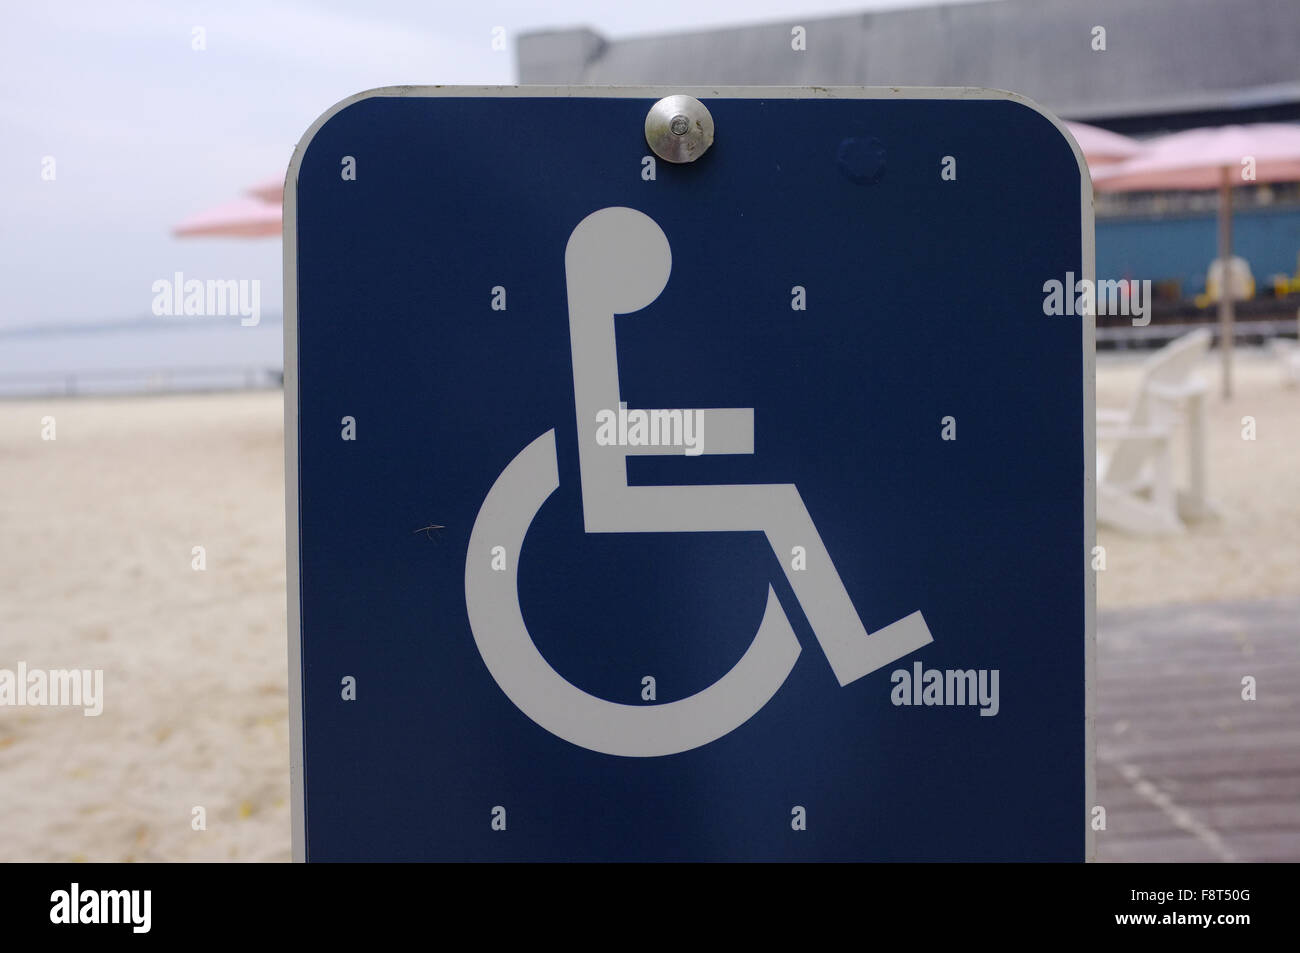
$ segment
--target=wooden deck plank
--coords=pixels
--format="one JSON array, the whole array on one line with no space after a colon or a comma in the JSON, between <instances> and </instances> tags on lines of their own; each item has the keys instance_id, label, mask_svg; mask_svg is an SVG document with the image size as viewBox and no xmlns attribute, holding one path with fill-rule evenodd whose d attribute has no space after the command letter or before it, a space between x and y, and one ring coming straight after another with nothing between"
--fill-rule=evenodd
<instances>
[{"instance_id":1,"label":"wooden deck plank","mask_svg":"<svg viewBox=\"0 0 1300 953\"><path fill-rule=\"evenodd\" d=\"M1300 598L1137 609L1098 614L1097 773L1098 802L1107 808L1107 830L1098 834L1098 859L1107 862L1257 860L1300 861ZM1241 676L1255 677L1258 701L1241 699Z\"/></svg>"}]
</instances>

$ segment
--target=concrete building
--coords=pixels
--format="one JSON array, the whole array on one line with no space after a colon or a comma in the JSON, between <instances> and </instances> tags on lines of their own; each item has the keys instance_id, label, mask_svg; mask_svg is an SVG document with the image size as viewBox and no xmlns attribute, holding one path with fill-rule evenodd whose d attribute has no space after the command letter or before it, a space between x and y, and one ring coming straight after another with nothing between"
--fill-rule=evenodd
<instances>
[{"instance_id":1,"label":"concrete building","mask_svg":"<svg viewBox=\"0 0 1300 953\"><path fill-rule=\"evenodd\" d=\"M991 0L987 2L903 9L832 17L807 17L698 32L608 39L586 28L526 33L517 42L519 81L526 84L979 86L1015 90L1060 115L1140 137L1185 128L1232 123L1300 121L1300 0ZM1097 263L1099 277L1144 277L1175 283L1184 298L1203 291L1206 268L1217 252L1213 195L1158 198L1102 196L1098 204ZM1300 188L1239 189L1235 242L1263 288L1271 275L1296 273L1300 248ZM796 27L802 28L805 50L795 50Z\"/></svg>"},{"instance_id":2,"label":"concrete building","mask_svg":"<svg viewBox=\"0 0 1300 953\"><path fill-rule=\"evenodd\" d=\"M981 86L1019 91L1061 115L1131 134L1230 122L1300 120L1300 0L994 0L982 3L924 7L824 18L805 18L692 33L669 34L609 40L586 28L523 34L517 43L519 82L531 84ZM793 50L792 29L804 27L806 50ZM1105 50L1095 50L1095 27L1105 29Z\"/></svg>"}]
</instances>

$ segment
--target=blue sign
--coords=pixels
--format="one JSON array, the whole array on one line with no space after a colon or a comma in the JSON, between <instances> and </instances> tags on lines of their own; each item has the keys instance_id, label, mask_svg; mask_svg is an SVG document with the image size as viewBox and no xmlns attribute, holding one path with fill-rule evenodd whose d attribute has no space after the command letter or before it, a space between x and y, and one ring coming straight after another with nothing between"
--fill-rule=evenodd
<instances>
[{"instance_id":1,"label":"blue sign","mask_svg":"<svg viewBox=\"0 0 1300 953\"><path fill-rule=\"evenodd\" d=\"M531 89L394 88L354 97L320 119L296 152L286 195L286 385L295 854L309 860L1082 860L1090 855L1092 551L1091 318L1046 314L1045 284L1092 276L1090 182L1058 122L1011 94L927 90ZM697 96L713 119L714 139L692 162L665 161L646 143L646 113L669 91Z\"/></svg>"}]
</instances>

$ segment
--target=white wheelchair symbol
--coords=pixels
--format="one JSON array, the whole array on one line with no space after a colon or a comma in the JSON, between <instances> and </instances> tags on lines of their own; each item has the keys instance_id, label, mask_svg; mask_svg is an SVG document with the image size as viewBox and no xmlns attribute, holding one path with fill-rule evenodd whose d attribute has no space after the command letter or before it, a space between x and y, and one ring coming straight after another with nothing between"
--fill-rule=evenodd
<instances>
[{"instance_id":1,"label":"white wheelchair symbol","mask_svg":"<svg viewBox=\"0 0 1300 953\"><path fill-rule=\"evenodd\" d=\"M795 485L628 486L625 459L630 454L683 454L681 446L601 446L594 438L597 412L620 405L614 315L634 313L651 304L668 284L672 254L665 234L651 218L628 207L609 207L586 216L571 233L565 257L584 525L586 533L764 531L841 687L932 642L931 634L919 610L871 634L867 634ZM524 714L547 731L578 746L615 756L649 757L679 753L710 743L739 727L764 706L783 684L800 653L800 645L770 584L765 612L751 645L727 675L691 697L658 704L628 705L597 698L563 679L539 652L523 620L517 589L518 557L532 520L559 484L553 428L523 447L494 482L476 518L467 551L465 585L469 621L479 652L496 683ZM706 453L753 454L753 408L703 409ZM499 545L509 554L506 572L492 570L489 553ZM805 547L807 569L794 572L787 559L795 546Z\"/></svg>"}]
</instances>

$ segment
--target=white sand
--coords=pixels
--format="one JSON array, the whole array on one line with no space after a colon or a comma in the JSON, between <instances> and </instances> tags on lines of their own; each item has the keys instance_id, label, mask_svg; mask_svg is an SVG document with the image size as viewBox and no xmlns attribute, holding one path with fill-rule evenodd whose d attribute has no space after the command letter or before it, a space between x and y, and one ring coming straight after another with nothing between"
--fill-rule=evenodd
<instances>
[{"instance_id":1,"label":"white sand","mask_svg":"<svg viewBox=\"0 0 1300 953\"><path fill-rule=\"evenodd\" d=\"M289 855L282 430L281 394L0 402L0 523L5 541L0 578L0 667L103 668L105 713L92 719L73 709L0 708L0 860L285 860ZM1226 515L1175 539L1151 540L1100 530L1109 565L1098 581L1101 608L1300 593L1300 390L1283 390L1273 362L1245 355L1239 360L1239 396L1226 405L1216 397L1210 407L1211 489ZM1135 382L1135 363L1103 359L1097 392L1102 406L1122 406ZM1240 440L1240 417L1256 417L1258 440ZM41 417L56 417L57 440L41 441ZM191 547L206 546L207 570L191 570ZM190 827L194 806L206 808L206 831Z\"/></svg>"},{"instance_id":2,"label":"white sand","mask_svg":"<svg viewBox=\"0 0 1300 953\"><path fill-rule=\"evenodd\" d=\"M0 667L102 668L105 682L103 715L87 718L77 709L0 707L0 860L284 860L289 855L282 426L280 393L220 396L42 401L0 404L0 521L5 541L0 591ZM207 571L190 569L194 545L206 547ZM54 415L57 440L42 442L40 420ZM194 806L206 808L206 831L191 829Z\"/></svg>"}]
</instances>

